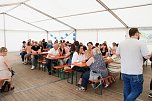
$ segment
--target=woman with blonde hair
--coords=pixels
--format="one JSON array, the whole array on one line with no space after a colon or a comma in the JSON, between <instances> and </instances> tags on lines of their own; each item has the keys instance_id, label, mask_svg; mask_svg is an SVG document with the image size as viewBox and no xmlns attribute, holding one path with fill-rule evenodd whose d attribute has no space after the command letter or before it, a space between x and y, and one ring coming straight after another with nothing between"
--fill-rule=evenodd
<instances>
[{"instance_id":1,"label":"woman with blonde hair","mask_svg":"<svg viewBox=\"0 0 152 101\"><path fill-rule=\"evenodd\" d=\"M11 90L15 89L14 88L12 85L11 75L12 77L12 75L10 71L12 70L10 63L8 61L6 55L7 57L7 48L3 47L1 47L0 50L0 92L2 88L2 86L5 80L8 80L10 82L11 86Z\"/></svg>"}]
</instances>

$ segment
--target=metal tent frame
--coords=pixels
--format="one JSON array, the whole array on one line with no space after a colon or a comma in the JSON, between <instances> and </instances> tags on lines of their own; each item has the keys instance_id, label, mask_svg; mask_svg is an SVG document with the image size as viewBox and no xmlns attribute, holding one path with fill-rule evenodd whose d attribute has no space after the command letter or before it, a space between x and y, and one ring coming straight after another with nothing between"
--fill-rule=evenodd
<instances>
[{"instance_id":1,"label":"metal tent frame","mask_svg":"<svg viewBox=\"0 0 152 101\"><path fill-rule=\"evenodd\" d=\"M31 0L26 0L23 2L19 2L15 3L7 4L0 5L0 7L2 7L16 5L16 6L5 12L1 13L0 14L3 14L3 21L4 19L3 23L5 24L3 24L4 28L3 26L4 33L5 47L6 45L6 37L5 33L6 29L5 22L6 18L5 20L5 15L9 16L20 21L35 27L44 31L48 34L49 32L53 32L51 31L49 31L43 28L37 26L33 24L31 24L35 22L30 22L24 21L24 20L11 15L6 12L8 12L13 10L18 7L22 5L24 5L29 8L46 16L50 18L51 19L40 20L42 21L35 21L38 22L49 20L54 20L70 28L76 33L77 30L100 30L115 29L126 29L130 28L121 18L112 11L113 10L125 9L134 8L146 6L152 5L152 3L148 4L140 5L136 6L124 7L111 9L105 4L100 0L96 0L101 6L105 8L105 10L96 11L92 12L86 12L78 14L70 15L68 15L60 17L56 17L56 18L38 9L31 6L32 5L25 4L29 1ZM101 12L105 12L105 11L109 12L116 20L117 18L117 22L118 21L126 28L105 28L89 29L77 29L70 25L64 22L59 20L58 18L62 18L76 16L89 14ZM147 26L149 27L142 27L138 29L141 29L143 30L152 29L152 26ZM48 40L48 36L47 34L47 38ZM57 30L60 31L62 30Z\"/></svg>"},{"instance_id":2,"label":"metal tent frame","mask_svg":"<svg viewBox=\"0 0 152 101\"><path fill-rule=\"evenodd\" d=\"M49 20L54 20L70 28L75 31L80 29L77 29L70 25L65 23L65 22L58 20L58 18L62 18L76 16L90 14L95 13L108 11L111 15L121 23L126 29L130 28L121 18L112 11L113 10L127 9L132 8L142 7L152 5L152 3L140 5L134 6L125 7L117 8L110 9L109 7L100 0L96 0L101 6L105 8L105 10L101 10L92 12L86 12L78 14L70 15L63 16L59 17L54 17L38 9L31 6L32 5L25 4L29 1L31 0L26 0L23 2L19 2L15 3L7 4L0 5L0 7L10 6L14 5L18 5L17 6L5 12L1 13L0 14L3 14L12 10L13 10L18 7L22 5L25 5L26 7L30 7L29 8L34 10L50 18L51 19L46 19L39 21L35 21L38 22ZM141 27L141 29L152 29L152 26L147 26L149 27ZM24 20L22 20L24 23L26 22L26 23L32 25L33 27L33 24L31 24L36 22L28 22L26 21L24 22ZM111 28L99 28L99 30L102 30L109 29ZM42 31L42 29L44 30L45 29L39 27ZM94 29L90 29L92 30L96 30L96 28ZM119 28L114 28L117 29L121 29ZM84 30L86 29L82 29L80 30ZM53 32L51 31L53 30L49 31L49 32ZM46 30L45 30L46 32L48 31ZM61 31L63 30L58 30ZM36 27L38 28L38 26ZM88 30L87 28L86 30Z\"/></svg>"}]
</instances>

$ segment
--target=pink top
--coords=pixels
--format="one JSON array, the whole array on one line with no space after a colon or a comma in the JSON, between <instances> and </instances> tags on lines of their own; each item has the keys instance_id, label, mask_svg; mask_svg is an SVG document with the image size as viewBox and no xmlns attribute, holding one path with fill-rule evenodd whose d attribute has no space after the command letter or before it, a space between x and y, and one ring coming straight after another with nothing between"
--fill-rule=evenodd
<instances>
[{"instance_id":1,"label":"pink top","mask_svg":"<svg viewBox=\"0 0 152 101\"><path fill-rule=\"evenodd\" d=\"M31 54L31 47L33 46L26 46L25 51L26 49L27 54Z\"/></svg>"},{"instance_id":2,"label":"pink top","mask_svg":"<svg viewBox=\"0 0 152 101\"><path fill-rule=\"evenodd\" d=\"M66 46L65 48L64 46L65 52L67 55L70 51L70 47Z\"/></svg>"}]
</instances>

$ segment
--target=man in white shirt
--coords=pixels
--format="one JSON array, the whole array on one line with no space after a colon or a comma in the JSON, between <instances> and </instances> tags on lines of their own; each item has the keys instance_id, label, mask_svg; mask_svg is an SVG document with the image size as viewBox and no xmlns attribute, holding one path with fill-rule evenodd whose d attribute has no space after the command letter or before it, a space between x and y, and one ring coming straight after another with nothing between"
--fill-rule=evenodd
<instances>
[{"instance_id":1,"label":"man in white shirt","mask_svg":"<svg viewBox=\"0 0 152 101\"><path fill-rule=\"evenodd\" d=\"M129 34L130 38L123 41L119 44L118 48L116 53L121 57L121 71L124 83L124 101L135 101L138 96L142 93L143 87L143 66L143 56L145 59L149 59L150 57L150 55L146 46L147 45L139 41L140 35L140 34L137 28L132 28L129 30Z\"/></svg>"},{"instance_id":2,"label":"man in white shirt","mask_svg":"<svg viewBox=\"0 0 152 101\"><path fill-rule=\"evenodd\" d=\"M51 71L53 64L55 65L58 65L58 60L52 60L48 58L53 56L56 57L54 56L59 56L59 50L58 52L59 44L57 42L55 45L54 43L52 50L51 48L49 52L48 50L48 54L46 58L46 63L48 70L48 74L51 75L52 73L52 69Z\"/></svg>"}]
</instances>

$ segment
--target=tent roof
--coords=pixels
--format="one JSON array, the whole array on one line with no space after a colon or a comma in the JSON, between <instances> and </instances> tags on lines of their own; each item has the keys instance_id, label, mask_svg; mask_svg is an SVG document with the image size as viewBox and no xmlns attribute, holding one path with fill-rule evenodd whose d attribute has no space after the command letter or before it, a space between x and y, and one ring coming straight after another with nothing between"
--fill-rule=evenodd
<instances>
[{"instance_id":1,"label":"tent roof","mask_svg":"<svg viewBox=\"0 0 152 101\"><path fill-rule=\"evenodd\" d=\"M39 31L40 30L46 31L63 30L87 29L96 29L113 28L117 28L138 27L148 27L152 28L150 21L152 17L152 13L150 13L152 8L152 0L140 0L142 1L136 0L101 0L53 0L4 0L0 0L0 13L5 15L5 19L7 24L5 26L6 29L27 30ZM0 29L4 29L3 24L0 23ZM3 17L4 16L0 15L0 21L2 20L3 23ZM19 18L20 19L15 19L15 18Z\"/></svg>"}]
</instances>

